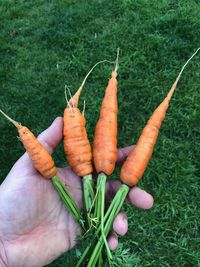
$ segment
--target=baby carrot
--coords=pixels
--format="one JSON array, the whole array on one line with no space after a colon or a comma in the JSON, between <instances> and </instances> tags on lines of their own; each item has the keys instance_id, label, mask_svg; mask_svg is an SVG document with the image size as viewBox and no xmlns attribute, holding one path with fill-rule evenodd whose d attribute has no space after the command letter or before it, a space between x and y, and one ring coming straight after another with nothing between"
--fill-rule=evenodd
<instances>
[{"instance_id":1,"label":"baby carrot","mask_svg":"<svg viewBox=\"0 0 200 267\"><path fill-rule=\"evenodd\" d=\"M117 74L118 66L119 48L117 51L117 56L115 68L111 75L111 77L106 88L105 95L103 99L100 111L100 116L95 129L93 147L93 160L96 170L98 174L97 185L97 190L95 206L95 216L97 219L97 224L101 221L101 229L102 235L104 232L103 225L105 205L105 191L107 175L111 175L114 170L117 159L117 115L118 111L117 90ZM107 253L109 257L111 260L112 256L105 236L104 241L106 248ZM101 254L98 260L98 264L100 267L102 260Z\"/></svg>"},{"instance_id":2,"label":"baby carrot","mask_svg":"<svg viewBox=\"0 0 200 267\"><path fill-rule=\"evenodd\" d=\"M48 179L50 179L55 176L57 175L57 169L53 160L51 156L48 151L47 151L33 134L27 127L23 126L19 123L10 118L10 117L1 110L0 111L10 122L11 122L15 125L18 130L19 135L22 142L33 163L33 164L37 171L41 173L41 175Z\"/></svg>"},{"instance_id":3,"label":"baby carrot","mask_svg":"<svg viewBox=\"0 0 200 267\"><path fill-rule=\"evenodd\" d=\"M105 95L103 99L100 112L100 116L95 129L94 139L93 146L93 159L95 167L97 173L103 173L109 176L114 171L116 160L117 162L117 114L118 110L117 95L117 78L118 62L119 48L118 51L115 70L112 73L111 79L109 81L106 90Z\"/></svg>"},{"instance_id":4,"label":"baby carrot","mask_svg":"<svg viewBox=\"0 0 200 267\"><path fill-rule=\"evenodd\" d=\"M64 138L64 149L68 162L71 167L78 176L85 176L90 174L93 172L91 147L88 138L85 126L86 126L86 122L85 118L77 107L72 107L71 110L68 106L64 112L64 128L63 132Z\"/></svg>"},{"instance_id":5,"label":"baby carrot","mask_svg":"<svg viewBox=\"0 0 200 267\"><path fill-rule=\"evenodd\" d=\"M11 118L0 109L0 111L9 121L13 123L18 130L19 135L22 142L29 156L32 161L35 168L42 176L48 179L51 179L53 184L57 191L63 201L63 203L67 209L71 212L75 219L81 223L79 224L83 227L81 214L76 204L73 200L69 193L64 186L57 175L58 170L51 155L49 153L34 135L27 127L23 126L22 125Z\"/></svg>"},{"instance_id":6,"label":"baby carrot","mask_svg":"<svg viewBox=\"0 0 200 267\"><path fill-rule=\"evenodd\" d=\"M92 159L92 153L85 126L86 126L85 116L80 111L78 107L78 103L81 92L87 79L89 75L96 66L101 63L106 62L106 59L95 64L88 73L84 79L81 85L73 97L68 101L66 96L67 103L68 102L67 106L64 111L64 128L63 132L64 138L64 149L67 160L69 164L76 174L83 177L89 175L93 172Z\"/></svg>"},{"instance_id":7,"label":"baby carrot","mask_svg":"<svg viewBox=\"0 0 200 267\"><path fill-rule=\"evenodd\" d=\"M156 143L160 128L163 121L166 115L167 110L172 96L177 86L179 80L183 71L188 63L195 55L199 51L200 47L191 57L184 65L181 70L173 85L168 93L166 97L156 109L151 116L143 130L141 135L133 151L130 153L122 167L120 175L121 180L126 184L130 186L136 185L141 178L145 170L153 152L154 147Z\"/></svg>"},{"instance_id":8,"label":"baby carrot","mask_svg":"<svg viewBox=\"0 0 200 267\"><path fill-rule=\"evenodd\" d=\"M64 127L63 131L64 141L64 151L68 162L71 167L75 173L79 176L83 177L83 187L84 203L86 211L86 215L89 229L92 224L92 221L90 217L92 217L91 211L91 207L94 200L94 193L92 175L93 170L92 159L92 152L86 129L86 122L83 111L82 114L78 107L79 98L82 90L88 77L93 70L98 64L103 63L108 61L103 59L103 61L97 62L86 75L81 85L73 97L72 96L69 102L65 91L66 100L68 104L64 111Z\"/></svg>"}]
</instances>

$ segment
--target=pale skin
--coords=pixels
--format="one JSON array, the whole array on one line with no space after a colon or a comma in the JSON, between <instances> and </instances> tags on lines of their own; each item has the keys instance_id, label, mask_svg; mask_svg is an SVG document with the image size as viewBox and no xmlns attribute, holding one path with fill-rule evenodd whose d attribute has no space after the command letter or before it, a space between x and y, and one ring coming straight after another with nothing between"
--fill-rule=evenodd
<instances>
[{"instance_id":1,"label":"pale skin","mask_svg":"<svg viewBox=\"0 0 200 267\"><path fill-rule=\"evenodd\" d=\"M0 267L41 267L51 262L65 252L71 249L76 243L75 239L81 232L78 225L64 207L57 193L49 180L43 178L34 168L26 152L15 164L0 187ZM50 127L41 134L38 138L48 151L52 153L57 146L62 140L63 119L59 117L54 121ZM82 199L81 180L68 166L59 170L58 174L67 187L79 207L82 208ZM113 230L108 239L109 245L112 250L116 249L118 242L118 236L125 235L128 229L128 225L127 218L124 212L120 212L113 223ZM144 209L148 209L152 207L153 203L153 199L151 195L135 186L130 191L128 197L129 202L135 206ZM111 198L119 186L119 181L113 181L107 183L107 199ZM118 163L122 162L133 148L131 147L119 149L118 154Z\"/></svg>"}]
</instances>

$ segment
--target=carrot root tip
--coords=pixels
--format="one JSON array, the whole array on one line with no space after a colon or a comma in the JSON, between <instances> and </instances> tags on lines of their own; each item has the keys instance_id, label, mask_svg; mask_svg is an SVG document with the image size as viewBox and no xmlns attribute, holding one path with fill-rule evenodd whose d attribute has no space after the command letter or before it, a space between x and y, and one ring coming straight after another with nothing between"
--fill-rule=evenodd
<instances>
[{"instance_id":1,"label":"carrot root tip","mask_svg":"<svg viewBox=\"0 0 200 267\"><path fill-rule=\"evenodd\" d=\"M200 46L192 55L186 62L183 66L176 80L176 82L177 84L185 68L194 56L197 54L200 49Z\"/></svg>"},{"instance_id":2,"label":"carrot root tip","mask_svg":"<svg viewBox=\"0 0 200 267\"><path fill-rule=\"evenodd\" d=\"M82 113L83 117L85 114L86 102L84 99L84 104Z\"/></svg>"},{"instance_id":3,"label":"carrot root tip","mask_svg":"<svg viewBox=\"0 0 200 267\"><path fill-rule=\"evenodd\" d=\"M67 95L67 89L68 91L68 92L70 92L68 87L66 84L65 87L64 91L65 97L67 104L67 105L70 109L72 113L72 109L74 106L73 105L73 101L71 96L71 93L69 93L70 95L70 96L71 97L69 101Z\"/></svg>"},{"instance_id":4,"label":"carrot root tip","mask_svg":"<svg viewBox=\"0 0 200 267\"><path fill-rule=\"evenodd\" d=\"M19 122L18 122L14 120L5 113L0 109L0 113L2 113L2 115L8 119L18 130L23 127L22 126Z\"/></svg>"},{"instance_id":5,"label":"carrot root tip","mask_svg":"<svg viewBox=\"0 0 200 267\"><path fill-rule=\"evenodd\" d=\"M115 63L115 70L114 70L116 73L119 67L119 54L120 48L118 48L117 51L117 55Z\"/></svg>"}]
</instances>

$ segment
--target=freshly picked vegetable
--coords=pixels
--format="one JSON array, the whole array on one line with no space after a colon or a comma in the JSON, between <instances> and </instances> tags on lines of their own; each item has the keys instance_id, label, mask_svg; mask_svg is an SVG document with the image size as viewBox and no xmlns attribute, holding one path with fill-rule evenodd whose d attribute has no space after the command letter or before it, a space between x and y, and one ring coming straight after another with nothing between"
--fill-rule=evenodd
<instances>
[{"instance_id":1,"label":"freshly picked vegetable","mask_svg":"<svg viewBox=\"0 0 200 267\"><path fill-rule=\"evenodd\" d=\"M61 198L63 202L65 207L71 212L74 217L76 221L78 221L83 228L84 228L82 216L80 211L70 194L65 187L61 181L57 174L57 168L52 157L49 153L29 129L11 118L0 109L1 114L3 114L18 130L19 135L22 142L28 154L32 161L35 168L43 177L47 179L51 179L52 182Z\"/></svg>"}]
</instances>

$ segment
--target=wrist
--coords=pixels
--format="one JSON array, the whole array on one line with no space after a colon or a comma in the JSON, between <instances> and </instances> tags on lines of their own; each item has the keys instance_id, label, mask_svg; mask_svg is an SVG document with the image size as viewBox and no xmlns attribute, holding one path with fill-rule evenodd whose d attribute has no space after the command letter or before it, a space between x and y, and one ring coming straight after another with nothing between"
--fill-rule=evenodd
<instances>
[{"instance_id":1,"label":"wrist","mask_svg":"<svg viewBox=\"0 0 200 267\"><path fill-rule=\"evenodd\" d=\"M2 240L0 238L0 266L3 267L8 267L7 259L4 245Z\"/></svg>"}]
</instances>

